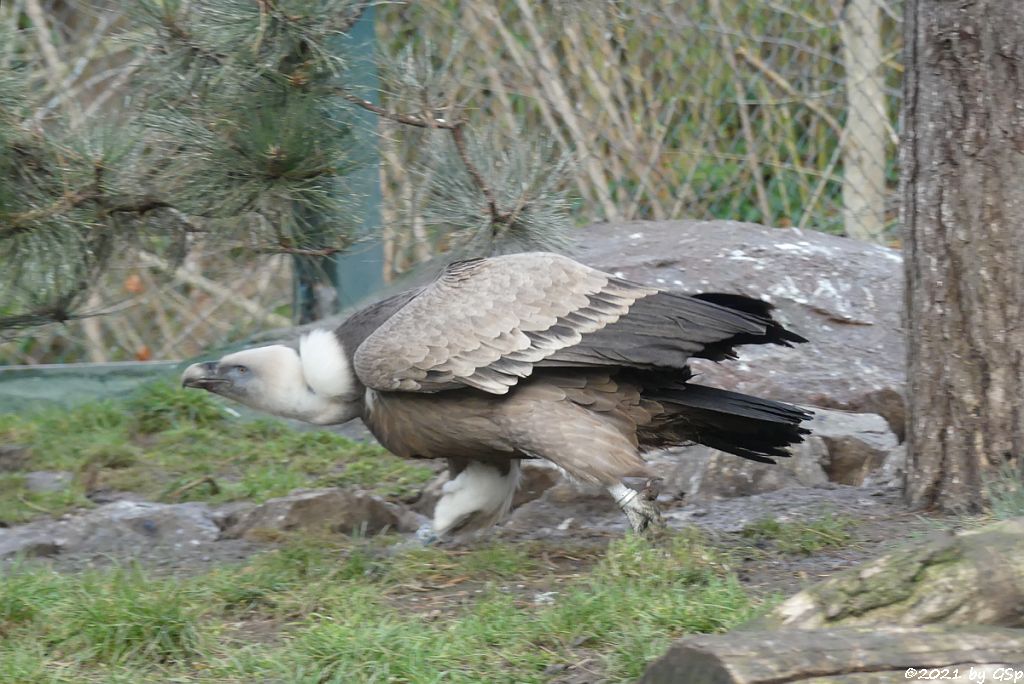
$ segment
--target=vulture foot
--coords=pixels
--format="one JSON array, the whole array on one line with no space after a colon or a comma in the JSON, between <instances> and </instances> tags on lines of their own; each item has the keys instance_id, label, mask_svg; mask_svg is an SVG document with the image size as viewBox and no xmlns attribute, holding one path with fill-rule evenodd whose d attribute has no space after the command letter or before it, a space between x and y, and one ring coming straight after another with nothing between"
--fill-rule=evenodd
<instances>
[{"instance_id":1,"label":"vulture foot","mask_svg":"<svg viewBox=\"0 0 1024 684\"><path fill-rule=\"evenodd\" d=\"M418 528L414 535L414 540L424 547L436 544L440 538L436 533L432 524L433 523L425 523Z\"/></svg>"},{"instance_id":2,"label":"vulture foot","mask_svg":"<svg viewBox=\"0 0 1024 684\"><path fill-rule=\"evenodd\" d=\"M622 484L608 488L610 492L625 515L633 530L638 534L654 528L659 528L663 526L663 522L655 501L657 496L656 488L653 481L648 480L641 493Z\"/></svg>"}]
</instances>

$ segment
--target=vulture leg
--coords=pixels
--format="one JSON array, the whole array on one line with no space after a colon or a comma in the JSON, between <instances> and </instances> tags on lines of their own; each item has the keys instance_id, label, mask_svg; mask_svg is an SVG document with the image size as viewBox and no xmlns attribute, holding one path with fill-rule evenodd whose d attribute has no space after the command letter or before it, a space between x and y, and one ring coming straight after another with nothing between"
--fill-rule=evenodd
<instances>
[{"instance_id":1,"label":"vulture leg","mask_svg":"<svg viewBox=\"0 0 1024 684\"><path fill-rule=\"evenodd\" d=\"M449 474L451 478L443 487L441 497L435 506L433 521L433 532L439 538L448 535L476 530L492 525L499 521L509 512L520 478L520 467L518 458L497 465L476 461L449 459Z\"/></svg>"},{"instance_id":2,"label":"vulture leg","mask_svg":"<svg viewBox=\"0 0 1024 684\"><path fill-rule=\"evenodd\" d=\"M652 527L660 527L663 523L655 501L655 497L649 497L621 483L608 487L608 490L624 513L635 533L642 533Z\"/></svg>"}]
</instances>

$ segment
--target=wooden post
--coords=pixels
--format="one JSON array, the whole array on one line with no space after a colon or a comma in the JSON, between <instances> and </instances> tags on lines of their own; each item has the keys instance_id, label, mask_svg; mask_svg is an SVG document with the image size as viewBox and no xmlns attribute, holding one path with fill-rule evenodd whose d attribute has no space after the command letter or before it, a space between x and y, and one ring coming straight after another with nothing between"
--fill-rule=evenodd
<instances>
[{"instance_id":1,"label":"wooden post","mask_svg":"<svg viewBox=\"0 0 1024 684\"><path fill-rule=\"evenodd\" d=\"M887 122L886 105L880 68L882 56L880 36L880 14L876 0L848 0L842 12L840 25L843 44L846 77L845 82L848 104L845 141L843 152L843 216L847 236L868 241L880 241L885 227L885 153Z\"/></svg>"}]
</instances>

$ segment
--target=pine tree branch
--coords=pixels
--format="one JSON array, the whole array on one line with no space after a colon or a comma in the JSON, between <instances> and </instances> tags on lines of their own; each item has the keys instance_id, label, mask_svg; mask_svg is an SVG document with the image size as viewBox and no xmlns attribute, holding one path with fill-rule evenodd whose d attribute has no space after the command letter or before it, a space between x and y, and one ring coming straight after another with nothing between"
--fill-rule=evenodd
<instances>
[{"instance_id":1,"label":"pine tree branch","mask_svg":"<svg viewBox=\"0 0 1024 684\"><path fill-rule=\"evenodd\" d=\"M160 25L167 31L167 35L189 51L192 56L204 59L218 65L222 64L227 60L227 56L206 49L195 41L190 33L168 12L166 11L156 18ZM164 53L168 52L167 46L157 44L154 49Z\"/></svg>"},{"instance_id":2,"label":"pine tree branch","mask_svg":"<svg viewBox=\"0 0 1024 684\"><path fill-rule=\"evenodd\" d=\"M91 190L66 193L49 206L16 214L8 215L4 221L5 225L0 228L0 239L6 239L32 230L32 223L53 217L89 202L96 202L106 214L123 213L135 213L141 215L159 208L173 208L173 206L165 201L151 196L146 196L110 203L103 193Z\"/></svg>"},{"instance_id":3,"label":"pine tree branch","mask_svg":"<svg viewBox=\"0 0 1024 684\"><path fill-rule=\"evenodd\" d=\"M91 193L74 192L65 194L49 206L16 214L8 215L4 221L5 225L0 228L0 239L6 239L31 230L33 223L56 215L81 205L93 197Z\"/></svg>"},{"instance_id":4,"label":"pine tree branch","mask_svg":"<svg viewBox=\"0 0 1024 684\"><path fill-rule=\"evenodd\" d=\"M393 112L370 101L359 97L344 89L338 89L339 94L349 102L389 120L402 124L422 128L452 129L463 124L460 122L451 122L440 118L429 120L421 116Z\"/></svg>"},{"instance_id":5,"label":"pine tree branch","mask_svg":"<svg viewBox=\"0 0 1024 684\"><path fill-rule=\"evenodd\" d=\"M121 204L106 207L107 213L136 213L142 215L159 208L173 208L173 206L166 201L153 197L148 196Z\"/></svg>"},{"instance_id":6,"label":"pine tree branch","mask_svg":"<svg viewBox=\"0 0 1024 684\"><path fill-rule=\"evenodd\" d=\"M474 183L484 196L493 223L506 223L509 217L508 213L499 212L496 198L492 189L470 158L463 131L463 123L461 122L450 129L454 145L459 156Z\"/></svg>"},{"instance_id":7,"label":"pine tree branch","mask_svg":"<svg viewBox=\"0 0 1024 684\"><path fill-rule=\"evenodd\" d=\"M325 257L330 256L344 252L347 248L341 247L311 248L305 248L291 247L283 245L279 245L274 247L261 249L256 251L264 254L286 254L302 256L321 257Z\"/></svg>"},{"instance_id":8,"label":"pine tree branch","mask_svg":"<svg viewBox=\"0 0 1024 684\"><path fill-rule=\"evenodd\" d=\"M513 222L525 206L525 201L520 201L514 211L504 212L499 209L495 193L479 169L473 162L470 157L464 133L466 122L462 120L452 121L441 118L429 119L423 116L393 112L370 101L359 97L343 89L339 89L340 94L348 101L383 118L402 124L420 128L441 129L450 131L458 155L475 186L484 196L492 223L507 225Z\"/></svg>"}]
</instances>

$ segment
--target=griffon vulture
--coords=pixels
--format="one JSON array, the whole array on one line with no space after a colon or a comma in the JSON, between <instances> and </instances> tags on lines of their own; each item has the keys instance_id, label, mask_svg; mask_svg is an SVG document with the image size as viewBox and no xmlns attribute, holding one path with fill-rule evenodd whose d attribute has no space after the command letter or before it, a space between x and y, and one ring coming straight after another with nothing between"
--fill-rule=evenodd
<instances>
[{"instance_id":1,"label":"griffon vulture","mask_svg":"<svg viewBox=\"0 0 1024 684\"><path fill-rule=\"evenodd\" d=\"M690 358L734 359L734 347L745 344L785 344L807 341L772 320L770 304L744 296L714 293L691 295L661 290L619 278L552 253L524 253L452 263L430 285L386 298L355 313L334 330L315 330L302 337L297 348L275 345L235 352L215 362L193 364L183 373L182 384L215 393L269 413L321 425L338 424L360 417L384 447L402 457L447 459L451 478L435 508L432 527L437 536L491 525L507 513L517 486L520 459L545 458L579 481L604 485L638 532L659 518L656 505L623 482L625 478L651 476L641 454L649 449L696 442L755 461L772 463L809 431L800 426L811 414L791 405L693 383L687 363Z\"/></svg>"}]
</instances>

